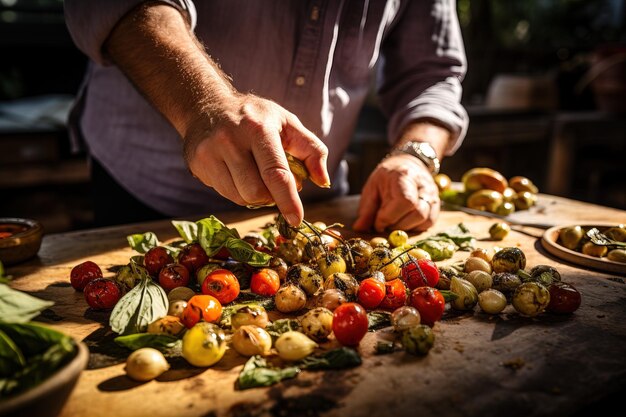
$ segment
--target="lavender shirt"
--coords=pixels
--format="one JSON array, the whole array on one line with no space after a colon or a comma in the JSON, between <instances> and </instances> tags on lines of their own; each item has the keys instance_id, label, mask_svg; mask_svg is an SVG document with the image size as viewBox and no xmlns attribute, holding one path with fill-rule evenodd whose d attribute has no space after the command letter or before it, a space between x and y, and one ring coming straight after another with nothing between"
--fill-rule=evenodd
<instances>
[{"instance_id":1,"label":"lavender shirt","mask_svg":"<svg viewBox=\"0 0 626 417\"><path fill-rule=\"evenodd\" d=\"M178 8L189 21L209 54L232 79L236 89L274 100L293 113L329 147L328 165L333 185L329 191L307 185L302 192L304 201L347 193L347 164L342 159L355 129L358 116L375 76L380 107L388 119L388 138L392 144L406 125L417 118L428 117L442 121L454 134L446 154L454 153L464 137L468 122L466 112L460 104L462 79L466 66L463 46L454 0L335 0L279 0L273 1L217 0L207 1L170 0L163 2ZM182 143L178 134L165 118L146 101L122 73L102 55L102 45L115 25L140 0L65 0L67 25L75 43L92 60L70 121L76 147L86 145L91 155L101 163L120 184L146 204L167 215L174 216L197 215L236 207L191 176L182 158Z\"/></svg>"}]
</instances>

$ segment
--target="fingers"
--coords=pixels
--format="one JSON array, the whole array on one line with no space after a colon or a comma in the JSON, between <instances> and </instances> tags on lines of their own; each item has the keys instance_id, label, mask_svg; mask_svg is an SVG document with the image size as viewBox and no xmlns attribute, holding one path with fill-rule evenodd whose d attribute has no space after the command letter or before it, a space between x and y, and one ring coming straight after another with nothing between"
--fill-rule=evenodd
<instances>
[{"instance_id":1,"label":"fingers","mask_svg":"<svg viewBox=\"0 0 626 417\"><path fill-rule=\"evenodd\" d=\"M297 117L290 113L286 112L286 125L281 133L282 145L284 149L295 157L303 161L309 172L311 181L320 187L325 188L330 188L330 180L327 168L327 164L328 150L325 144L303 125Z\"/></svg>"}]
</instances>

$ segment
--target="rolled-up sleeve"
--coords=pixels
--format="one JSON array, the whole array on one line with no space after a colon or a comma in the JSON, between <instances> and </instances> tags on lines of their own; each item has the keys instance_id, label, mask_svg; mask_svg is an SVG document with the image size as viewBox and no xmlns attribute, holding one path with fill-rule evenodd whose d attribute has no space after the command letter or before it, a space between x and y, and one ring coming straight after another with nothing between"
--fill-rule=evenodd
<instances>
[{"instance_id":1,"label":"rolled-up sleeve","mask_svg":"<svg viewBox=\"0 0 626 417\"><path fill-rule=\"evenodd\" d=\"M462 90L461 83L466 71L466 58L454 0L409 1L406 4L397 21L383 41L381 51L383 58L378 92L382 109L388 118L388 138L392 144L397 140L405 126L416 119L425 118L435 119L446 126L452 133L452 138L446 150L446 155L452 155L461 144L468 126L468 116L461 102Z\"/></svg>"},{"instance_id":2,"label":"rolled-up sleeve","mask_svg":"<svg viewBox=\"0 0 626 417\"><path fill-rule=\"evenodd\" d=\"M103 52L103 46L115 26L126 14L145 0L109 0L105 1L95 0L64 0L64 17L70 34L76 46L91 59L102 66L111 64ZM158 2L170 5L180 10L188 21L191 27L195 29L196 19L196 8L191 0L161 0Z\"/></svg>"}]
</instances>

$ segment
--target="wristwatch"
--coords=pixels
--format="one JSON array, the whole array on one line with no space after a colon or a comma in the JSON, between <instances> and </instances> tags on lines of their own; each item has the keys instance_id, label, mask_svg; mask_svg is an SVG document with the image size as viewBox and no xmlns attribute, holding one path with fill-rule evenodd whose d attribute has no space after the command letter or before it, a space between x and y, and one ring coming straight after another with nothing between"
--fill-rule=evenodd
<instances>
[{"instance_id":1,"label":"wristwatch","mask_svg":"<svg viewBox=\"0 0 626 417\"><path fill-rule=\"evenodd\" d=\"M398 147L393 149L390 154L393 155L401 153L405 153L413 156L419 159L426 164L432 175L438 174L440 169L440 162L433 147L428 142L412 141L408 141Z\"/></svg>"}]
</instances>

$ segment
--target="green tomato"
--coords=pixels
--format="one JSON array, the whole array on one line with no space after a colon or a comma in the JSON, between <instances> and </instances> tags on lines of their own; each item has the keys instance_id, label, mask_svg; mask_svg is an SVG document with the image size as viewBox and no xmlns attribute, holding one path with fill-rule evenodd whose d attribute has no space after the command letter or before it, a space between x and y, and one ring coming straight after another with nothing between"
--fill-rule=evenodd
<instances>
[{"instance_id":1,"label":"green tomato","mask_svg":"<svg viewBox=\"0 0 626 417\"><path fill-rule=\"evenodd\" d=\"M403 230L393 230L389 235L388 240L390 244L394 247L400 247L404 246L407 242L409 237L407 233Z\"/></svg>"}]
</instances>

